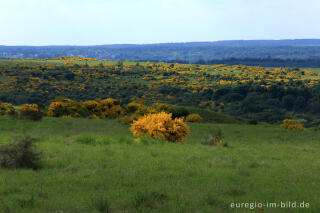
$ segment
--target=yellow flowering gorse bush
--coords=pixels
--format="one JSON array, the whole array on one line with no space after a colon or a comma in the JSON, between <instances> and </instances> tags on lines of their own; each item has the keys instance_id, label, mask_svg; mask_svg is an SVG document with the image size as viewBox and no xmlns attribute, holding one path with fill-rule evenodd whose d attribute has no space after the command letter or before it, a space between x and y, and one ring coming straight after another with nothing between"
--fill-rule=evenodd
<instances>
[{"instance_id":1,"label":"yellow flowering gorse bush","mask_svg":"<svg viewBox=\"0 0 320 213\"><path fill-rule=\"evenodd\" d=\"M57 117L67 116L76 117L81 117L81 114L84 114L80 104L76 101L70 99L64 98L66 99L58 99L50 103L47 114L48 116Z\"/></svg>"},{"instance_id":2,"label":"yellow flowering gorse bush","mask_svg":"<svg viewBox=\"0 0 320 213\"><path fill-rule=\"evenodd\" d=\"M203 118L198 114L189 114L186 118L186 122L192 122L199 123L203 122Z\"/></svg>"},{"instance_id":3,"label":"yellow flowering gorse bush","mask_svg":"<svg viewBox=\"0 0 320 213\"><path fill-rule=\"evenodd\" d=\"M47 115L54 117L62 117L66 118L75 117L87 117L99 119L99 118L116 117L124 114L124 111L120 104L118 100L110 98L101 100L99 99L94 100L90 100L83 102L78 102L74 100L68 99L59 99L52 102L51 103L48 109Z\"/></svg>"},{"instance_id":4,"label":"yellow flowering gorse bush","mask_svg":"<svg viewBox=\"0 0 320 213\"><path fill-rule=\"evenodd\" d=\"M38 112L39 110L39 108L37 104L25 104L20 107L20 111L21 113L28 112Z\"/></svg>"},{"instance_id":5,"label":"yellow flowering gorse bush","mask_svg":"<svg viewBox=\"0 0 320 213\"><path fill-rule=\"evenodd\" d=\"M91 100L84 102L83 102L82 106L86 112L91 118L101 118L114 117L119 116L124 114L124 110L123 109L120 105L120 103L118 100L110 98L102 100Z\"/></svg>"},{"instance_id":6,"label":"yellow flowering gorse bush","mask_svg":"<svg viewBox=\"0 0 320 213\"><path fill-rule=\"evenodd\" d=\"M281 125L283 127L286 129L291 130L305 130L304 126L300 123L295 120L291 119L285 119Z\"/></svg>"},{"instance_id":7,"label":"yellow flowering gorse bush","mask_svg":"<svg viewBox=\"0 0 320 213\"><path fill-rule=\"evenodd\" d=\"M36 104L25 104L20 107L19 116L22 119L28 119L36 121L41 120L43 115L39 108L40 107Z\"/></svg>"},{"instance_id":8,"label":"yellow flowering gorse bush","mask_svg":"<svg viewBox=\"0 0 320 213\"><path fill-rule=\"evenodd\" d=\"M146 105L145 101L143 99L139 99L130 103L126 106L126 112L127 114L121 118L120 117L120 122L124 124L132 124L133 122L133 121L137 120L145 115L155 113L157 112L156 109Z\"/></svg>"},{"instance_id":9,"label":"yellow flowering gorse bush","mask_svg":"<svg viewBox=\"0 0 320 213\"><path fill-rule=\"evenodd\" d=\"M17 112L16 111L13 106L12 104L8 103L0 103L0 115L13 115Z\"/></svg>"},{"instance_id":10,"label":"yellow flowering gorse bush","mask_svg":"<svg viewBox=\"0 0 320 213\"><path fill-rule=\"evenodd\" d=\"M131 126L131 130L134 136L148 136L157 139L164 139L168 141L177 142L183 142L183 138L188 135L190 131L187 125L183 121L182 119L172 119L172 115L164 112L159 113L151 114L146 115L138 120L133 122Z\"/></svg>"}]
</instances>

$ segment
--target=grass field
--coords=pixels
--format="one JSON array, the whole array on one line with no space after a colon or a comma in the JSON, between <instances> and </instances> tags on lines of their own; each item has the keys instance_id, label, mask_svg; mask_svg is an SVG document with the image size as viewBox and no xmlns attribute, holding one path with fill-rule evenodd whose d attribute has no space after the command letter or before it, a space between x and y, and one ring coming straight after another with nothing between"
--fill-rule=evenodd
<instances>
[{"instance_id":1,"label":"grass field","mask_svg":"<svg viewBox=\"0 0 320 213\"><path fill-rule=\"evenodd\" d=\"M320 72L320 68L301 68L304 70L315 72Z\"/></svg>"},{"instance_id":2,"label":"grass field","mask_svg":"<svg viewBox=\"0 0 320 213\"><path fill-rule=\"evenodd\" d=\"M320 144L320 133L309 129L305 131L287 131L276 125L262 124L256 125L234 124L189 124L191 131L184 144L175 144L143 138L140 143L135 142L129 130L129 126L120 124L115 120L67 119L55 118L45 118L40 122L17 120L3 116L0 119L0 143L4 144L18 137L30 136L39 139L36 146L42 153L41 168L37 170L23 169L0 169L0 213L21 212L25 213L36 212L40 213L47 212L67 213L90 212L211 212L307 212L316 213L320 212L320 160L319 156ZM230 209L230 202L280 202L283 201L310 202L310 209L293 208L253 209ZM205 137L216 128L221 128L224 134L223 142L229 145L216 147L201 144Z\"/></svg>"}]
</instances>

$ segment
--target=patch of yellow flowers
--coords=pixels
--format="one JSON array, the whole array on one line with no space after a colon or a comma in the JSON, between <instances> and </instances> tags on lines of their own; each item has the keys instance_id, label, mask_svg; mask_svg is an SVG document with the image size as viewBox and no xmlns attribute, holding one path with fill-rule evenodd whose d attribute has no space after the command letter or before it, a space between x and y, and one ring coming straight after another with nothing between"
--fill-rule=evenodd
<instances>
[{"instance_id":1,"label":"patch of yellow flowers","mask_svg":"<svg viewBox=\"0 0 320 213\"><path fill-rule=\"evenodd\" d=\"M28 112L26 111L31 112L29 111L38 112L39 110L39 108L37 104L25 104L21 106L20 111L21 112Z\"/></svg>"},{"instance_id":2,"label":"patch of yellow flowers","mask_svg":"<svg viewBox=\"0 0 320 213\"><path fill-rule=\"evenodd\" d=\"M0 115L14 115L16 112L12 104L8 103L0 103Z\"/></svg>"},{"instance_id":3,"label":"patch of yellow flowers","mask_svg":"<svg viewBox=\"0 0 320 213\"><path fill-rule=\"evenodd\" d=\"M164 112L159 112L161 113L149 114L144 116L137 120L133 122L130 128L134 135L139 137L144 136L148 136L157 139L163 139L168 141L177 142L183 142L183 138L188 135L190 131L187 125L183 121L182 119L172 119L172 115ZM139 139L136 140L139 141Z\"/></svg>"},{"instance_id":4,"label":"patch of yellow flowers","mask_svg":"<svg viewBox=\"0 0 320 213\"><path fill-rule=\"evenodd\" d=\"M189 114L186 118L186 122L190 122L201 123L203 122L203 118L198 114Z\"/></svg>"},{"instance_id":5,"label":"patch of yellow flowers","mask_svg":"<svg viewBox=\"0 0 320 213\"><path fill-rule=\"evenodd\" d=\"M281 125L283 127L286 129L291 130L305 130L304 126L300 123L293 119L285 119Z\"/></svg>"}]
</instances>

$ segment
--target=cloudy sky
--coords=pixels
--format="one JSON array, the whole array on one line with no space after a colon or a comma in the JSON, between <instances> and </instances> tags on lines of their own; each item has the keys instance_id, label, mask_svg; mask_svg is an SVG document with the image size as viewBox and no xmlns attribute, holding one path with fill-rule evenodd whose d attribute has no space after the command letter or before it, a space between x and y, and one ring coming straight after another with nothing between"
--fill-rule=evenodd
<instances>
[{"instance_id":1,"label":"cloudy sky","mask_svg":"<svg viewBox=\"0 0 320 213\"><path fill-rule=\"evenodd\" d=\"M304 38L320 38L320 0L188 0L0 0L0 45L84 45L107 44L138 43L152 43L225 40L244 39L281 39Z\"/></svg>"}]
</instances>

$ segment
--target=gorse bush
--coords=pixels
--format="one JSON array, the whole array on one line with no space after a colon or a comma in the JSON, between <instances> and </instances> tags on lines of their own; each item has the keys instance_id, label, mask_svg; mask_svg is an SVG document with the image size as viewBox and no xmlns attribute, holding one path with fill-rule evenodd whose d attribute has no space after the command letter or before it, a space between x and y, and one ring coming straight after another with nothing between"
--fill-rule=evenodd
<instances>
[{"instance_id":1,"label":"gorse bush","mask_svg":"<svg viewBox=\"0 0 320 213\"><path fill-rule=\"evenodd\" d=\"M124 114L124 110L120 105L120 101L115 99L109 98L108 98L100 101L100 102L102 106L102 117L106 117L104 118L111 117L116 117L120 116Z\"/></svg>"},{"instance_id":2,"label":"gorse bush","mask_svg":"<svg viewBox=\"0 0 320 213\"><path fill-rule=\"evenodd\" d=\"M89 100L84 102L78 102L74 100L68 99L59 98L52 102L51 103L48 109L47 115L54 117L65 117L63 118L79 117L100 118L110 118L108 117L114 118L124 114L124 111L120 104L118 100L110 98L104 99Z\"/></svg>"},{"instance_id":3,"label":"gorse bush","mask_svg":"<svg viewBox=\"0 0 320 213\"><path fill-rule=\"evenodd\" d=\"M47 115L53 117L85 117L85 110L82 108L80 103L76 101L70 99L64 98L58 98L50 103L50 105L48 109Z\"/></svg>"},{"instance_id":4,"label":"gorse bush","mask_svg":"<svg viewBox=\"0 0 320 213\"><path fill-rule=\"evenodd\" d=\"M26 119L36 121L40 121L42 119L43 115L43 114L40 110L38 105L36 104L25 104L20 107L19 118L22 119Z\"/></svg>"},{"instance_id":5,"label":"gorse bush","mask_svg":"<svg viewBox=\"0 0 320 213\"><path fill-rule=\"evenodd\" d=\"M305 130L304 126L300 123L295 120L291 119L285 119L281 125L283 127L286 129L291 130Z\"/></svg>"},{"instance_id":6,"label":"gorse bush","mask_svg":"<svg viewBox=\"0 0 320 213\"><path fill-rule=\"evenodd\" d=\"M186 122L190 122L201 123L203 122L203 118L198 114L189 114L186 118Z\"/></svg>"},{"instance_id":7,"label":"gorse bush","mask_svg":"<svg viewBox=\"0 0 320 213\"><path fill-rule=\"evenodd\" d=\"M8 103L0 103L0 115L15 115L16 113L16 111L12 104Z\"/></svg>"},{"instance_id":8,"label":"gorse bush","mask_svg":"<svg viewBox=\"0 0 320 213\"><path fill-rule=\"evenodd\" d=\"M33 138L22 138L15 142L0 147L0 166L8 168L28 168L37 169L39 166L38 162L40 158L40 153L35 151L35 149L34 144L37 140Z\"/></svg>"},{"instance_id":9,"label":"gorse bush","mask_svg":"<svg viewBox=\"0 0 320 213\"><path fill-rule=\"evenodd\" d=\"M129 113L137 113L142 115L146 114L150 112L151 108L147 106L145 102L140 100L136 100L138 101L134 101L130 103L126 106L126 112Z\"/></svg>"},{"instance_id":10,"label":"gorse bush","mask_svg":"<svg viewBox=\"0 0 320 213\"><path fill-rule=\"evenodd\" d=\"M82 106L86 109L87 112L88 110L88 115L86 116L93 118L101 118L102 107L100 103L98 101L94 100L90 100L83 102Z\"/></svg>"},{"instance_id":11,"label":"gorse bush","mask_svg":"<svg viewBox=\"0 0 320 213\"><path fill-rule=\"evenodd\" d=\"M132 123L145 115L158 112L156 108L151 106L147 106L145 100L143 99L139 99L130 103L125 107L126 115L120 118L120 122L124 124L132 124Z\"/></svg>"},{"instance_id":12,"label":"gorse bush","mask_svg":"<svg viewBox=\"0 0 320 213\"><path fill-rule=\"evenodd\" d=\"M138 120L133 122L131 126L131 130L135 136L148 136L157 139L163 139L168 141L177 142L183 142L183 138L190 133L188 126L184 123L182 119L172 119L172 115L164 112L159 113L151 114L146 115Z\"/></svg>"},{"instance_id":13,"label":"gorse bush","mask_svg":"<svg viewBox=\"0 0 320 213\"><path fill-rule=\"evenodd\" d=\"M100 99L94 100L90 100L82 103L82 106L85 111L87 115L86 117L96 118L100 118L117 117L124 114L124 109L120 106L120 102L116 99L108 98L109 99L99 100Z\"/></svg>"},{"instance_id":14,"label":"gorse bush","mask_svg":"<svg viewBox=\"0 0 320 213\"><path fill-rule=\"evenodd\" d=\"M125 124L131 124L135 121L144 116L137 113L132 113L134 114L128 114L124 116L119 119L120 123Z\"/></svg>"}]
</instances>

